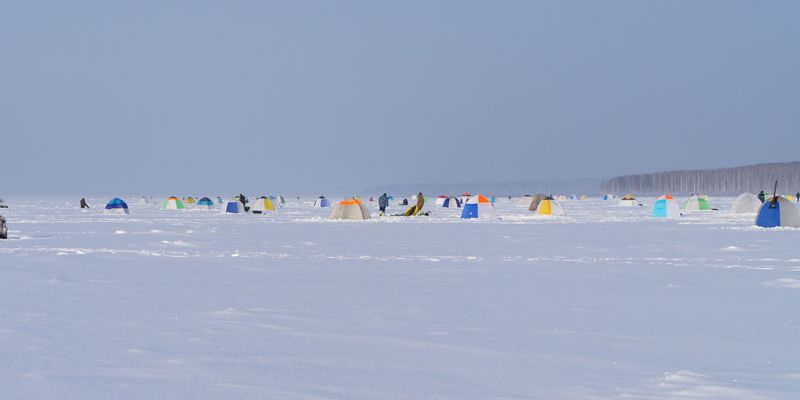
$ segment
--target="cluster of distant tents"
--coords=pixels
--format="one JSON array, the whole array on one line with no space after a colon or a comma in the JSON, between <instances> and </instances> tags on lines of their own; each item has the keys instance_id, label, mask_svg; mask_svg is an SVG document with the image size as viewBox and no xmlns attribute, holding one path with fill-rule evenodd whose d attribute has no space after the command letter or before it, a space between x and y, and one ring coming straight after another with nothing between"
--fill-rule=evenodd
<instances>
[{"instance_id":1,"label":"cluster of distant tents","mask_svg":"<svg viewBox=\"0 0 800 400\"><path fill-rule=\"evenodd\" d=\"M800 201L800 194L777 195L775 189L770 197L762 192L757 195L750 193L743 193L736 198L730 210L731 214L756 214L755 225L762 227L800 227L800 211L793 201ZM232 214L248 213L263 214L278 210L286 204L284 196L262 196L249 201L243 194L229 199L202 197L197 198L191 197L180 198L172 195L160 204L161 210L180 210L190 207L196 209L219 209L221 213ZM492 220L497 219L494 205L497 199L493 196L474 195L466 192L459 196L439 195L433 203L436 207L461 209L461 219ZM656 198L653 204L651 216L655 218L679 218L687 211L711 211L718 210L710 206L708 196L700 194L692 194L681 206L673 196L666 194ZM534 194L521 197L515 203L517 207L526 208L536 215L547 216L564 216L564 210L559 201L574 200L588 200L586 195L576 196ZM341 220L365 220L371 218L370 212L359 197L350 197L337 202L332 202L324 196L320 196L312 202L313 207L332 208L328 219ZM129 206L122 198L113 198L105 206L103 212L107 214L130 214ZM617 201L620 206L643 206L632 193L618 198L615 194L606 194L601 197L605 201ZM399 199L399 205L415 207L418 203L417 195ZM4 219L0 215L0 238L5 238L7 230ZM152 204L152 199L142 196L137 201L138 206ZM85 199L81 199L81 208L89 208ZM0 198L0 208L8 208L7 204ZM429 215L426 213L408 213L405 215ZM430 204L427 199L423 198L423 203Z\"/></svg>"},{"instance_id":2,"label":"cluster of distant tents","mask_svg":"<svg viewBox=\"0 0 800 400\"><path fill-rule=\"evenodd\" d=\"M755 225L766 228L781 227L800 227L800 210L792 201L796 199L800 200L800 196L790 195L783 196L775 194L767 198L763 192L758 195L751 193L741 193L734 201L729 212L733 214L756 214ZM652 216L658 218L678 218L682 216L682 211L716 211L709 205L708 196L704 195L691 195L681 208L673 196L667 194L657 197L653 205Z\"/></svg>"},{"instance_id":3,"label":"cluster of distant tents","mask_svg":"<svg viewBox=\"0 0 800 400\"><path fill-rule=\"evenodd\" d=\"M800 196L788 194L784 196L774 195L766 199L763 192L758 195L750 193L743 193L736 198L730 210L734 214L756 214L756 226L767 227L778 227L783 226L800 227L800 210L791 202L795 199L800 202ZM265 214L278 209L286 203L284 196L262 196L251 202L241 195L227 200L217 197L216 202L208 197L195 198L191 197L181 198L173 196L166 199L161 205L162 210L180 210L189 206L199 209L220 209L222 213L236 214L241 213ZM496 198L480 194L474 195L465 192L460 196L439 195L433 204L443 208L462 208L461 219L493 220L498 218L494 206ZM653 204L651 216L655 218L679 218L687 211L716 211L709 204L709 198L705 195L691 195L681 206L673 196L666 194L656 198ZM517 200L515 206L525 208L537 215L546 216L563 216L565 211L558 200L587 200L588 196L573 196L536 194L523 196ZM314 207L326 208L333 207L328 219L351 220L365 220L371 218L370 212L359 197L347 198L334 204L324 196L320 196L312 202ZM128 204L120 198L114 198L106 204L104 212L108 214L129 214ZM618 200L619 206L643 206L632 193L618 198L615 194L605 194L601 198L606 201ZM417 194L408 199L404 198L399 201L400 205L417 204ZM136 203L140 205L151 204L150 200L143 196ZM7 207L1 199L0 207Z\"/></svg>"}]
</instances>

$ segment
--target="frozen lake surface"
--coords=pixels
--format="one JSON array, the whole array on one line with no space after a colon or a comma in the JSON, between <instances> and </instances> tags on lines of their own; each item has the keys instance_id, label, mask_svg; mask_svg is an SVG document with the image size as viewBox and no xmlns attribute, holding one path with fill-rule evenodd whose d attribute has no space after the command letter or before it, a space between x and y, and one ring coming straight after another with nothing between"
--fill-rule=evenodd
<instances>
[{"instance_id":1,"label":"frozen lake surface","mask_svg":"<svg viewBox=\"0 0 800 400\"><path fill-rule=\"evenodd\" d=\"M643 199L644 207L620 207L613 200L564 201L565 218L533 217L513 200L498 199L496 222L460 221L458 210L434 208L432 217L391 217L361 222L326 220L329 209L314 209L310 203L290 200L285 208L267 215L222 215L215 211L162 211L155 205L138 206L131 195L129 216L106 216L99 211L108 198L88 200L97 209L78 211L76 199L6 198L10 238L0 244L0 399L739 399L796 399L800 388L800 230L754 228L753 217L727 214L732 198L712 198L709 203L722 211L692 213L677 221L649 218L651 199Z\"/></svg>"}]
</instances>

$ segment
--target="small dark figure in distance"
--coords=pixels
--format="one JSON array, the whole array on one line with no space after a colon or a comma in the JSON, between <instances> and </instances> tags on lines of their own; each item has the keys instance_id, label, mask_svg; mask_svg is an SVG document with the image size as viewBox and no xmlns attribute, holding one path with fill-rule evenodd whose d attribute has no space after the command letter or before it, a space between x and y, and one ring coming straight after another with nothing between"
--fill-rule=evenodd
<instances>
[{"instance_id":1,"label":"small dark figure in distance","mask_svg":"<svg viewBox=\"0 0 800 400\"><path fill-rule=\"evenodd\" d=\"M83 208L89 209L90 207L86 201L85 198L82 198L80 201L80 205L81 209L85 209Z\"/></svg>"},{"instance_id":2,"label":"small dark figure in distance","mask_svg":"<svg viewBox=\"0 0 800 400\"><path fill-rule=\"evenodd\" d=\"M766 196L763 190L758 194L758 198L763 204L765 201L765 196Z\"/></svg>"},{"instance_id":3,"label":"small dark figure in distance","mask_svg":"<svg viewBox=\"0 0 800 400\"><path fill-rule=\"evenodd\" d=\"M6 221L4 217L0 215L0 239L7 239L7 228Z\"/></svg>"}]
</instances>

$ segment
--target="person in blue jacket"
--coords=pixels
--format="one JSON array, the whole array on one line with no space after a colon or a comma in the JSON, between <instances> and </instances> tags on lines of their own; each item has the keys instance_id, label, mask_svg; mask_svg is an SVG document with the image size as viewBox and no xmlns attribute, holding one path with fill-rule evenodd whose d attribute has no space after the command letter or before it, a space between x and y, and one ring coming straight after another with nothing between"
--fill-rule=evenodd
<instances>
[{"instance_id":1,"label":"person in blue jacket","mask_svg":"<svg viewBox=\"0 0 800 400\"><path fill-rule=\"evenodd\" d=\"M389 196L385 193L383 195L379 197L378 201L379 205L380 213L381 216L385 215L386 210L388 207L389 200Z\"/></svg>"}]
</instances>

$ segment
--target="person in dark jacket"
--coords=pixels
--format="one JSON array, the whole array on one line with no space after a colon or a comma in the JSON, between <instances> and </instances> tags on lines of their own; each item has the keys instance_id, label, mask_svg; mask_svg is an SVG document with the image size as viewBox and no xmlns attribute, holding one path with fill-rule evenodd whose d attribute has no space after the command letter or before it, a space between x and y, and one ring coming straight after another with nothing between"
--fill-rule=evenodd
<instances>
[{"instance_id":1,"label":"person in dark jacket","mask_svg":"<svg viewBox=\"0 0 800 400\"><path fill-rule=\"evenodd\" d=\"M389 199L388 195L385 193L381 196L380 196L378 200L379 204L380 214L381 216L385 215L386 210L388 207Z\"/></svg>"},{"instance_id":2,"label":"person in dark jacket","mask_svg":"<svg viewBox=\"0 0 800 400\"><path fill-rule=\"evenodd\" d=\"M80 208L82 209L86 208L87 209L91 208L90 207L86 201L85 198L82 198L80 201Z\"/></svg>"},{"instance_id":3,"label":"person in dark jacket","mask_svg":"<svg viewBox=\"0 0 800 400\"><path fill-rule=\"evenodd\" d=\"M243 206L245 212L248 212L250 207L248 205L248 201L247 197L240 193L238 197L239 200Z\"/></svg>"},{"instance_id":4,"label":"person in dark jacket","mask_svg":"<svg viewBox=\"0 0 800 400\"><path fill-rule=\"evenodd\" d=\"M763 190L761 190L757 197L763 204L765 202L765 198L766 196Z\"/></svg>"}]
</instances>

